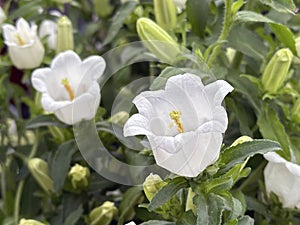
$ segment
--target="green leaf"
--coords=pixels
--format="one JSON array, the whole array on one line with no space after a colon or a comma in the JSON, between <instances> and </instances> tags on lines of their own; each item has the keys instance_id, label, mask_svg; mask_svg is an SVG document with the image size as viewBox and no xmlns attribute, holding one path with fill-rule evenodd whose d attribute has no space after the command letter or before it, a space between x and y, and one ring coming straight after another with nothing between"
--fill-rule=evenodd
<instances>
[{"instance_id":1,"label":"green leaf","mask_svg":"<svg viewBox=\"0 0 300 225\"><path fill-rule=\"evenodd\" d=\"M254 225L254 219L248 216L244 216L238 220L238 225Z\"/></svg>"},{"instance_id":2,"label":"green leaf","mask_svg":"<svg viewBox=\"0 0 300 225\"><path fill-rule=\"evenodd\" d=\"M225 170L227 170L231 168L231 167L237 164L242 163L249 157L251 157L256 154L262 154L273 151L280 150L281 148L278 142L273 141L269 140L262 139L260 140L255 140L247 142L242 143L235 146L226 148L221 154L218 161L219 167Z\"/></svg>"},{"instance_id":3,"label":"green leaf","mask_svg":"<svg viewBox=\"0 0 300 225\"><path fill-rule=\"evenodd\" d=\"M210 10L210 0L205 0L201 1L197 0L188 0L186 3L187 20L191 23L192 27L192 31L199 36L203 37L205 30L206 26L208 17L208 14Z\"/></svg>"},{"instance_id":4,"label":"green leaf","mask_svg":"<svg viewBox=\"0 0 300 225\"><path fill-rule=\"evenodd\" d=\"M124 193L123 198L119 207L119 214L118 225L123 225L125 221L129 221L129 220L133 219L133 218L135 214L134 207L143 201L143 194L142 190L143 190L141 186L137 186L130 188Z\"/></svg>"},{"instance_id":5,"label":"green leaf","mask_svg":"<svg viewBox=\"0 0 300 225\"><path fill-rule=\"evenodd\" d=\"M162 205L173 197L180 189L188 187L188 183L187 180L182 177L177 177L179 178L175 178L168 183L168 184L158 191L151 201L148 207L149 210L152 211Z\"/></svg>"},{"instance_id":6,"label":"green leaf","mask_svg":"<svg viewBox=\"0 0 300 225\"><path fill-rule=\"evenodd\" d=\"M233 15L237 13L245 3L243 0L237 0L237 1L233 3L231 8L231 12Z\"/></svg>"},{"instance_id":7,"label":"green leaf","mask_svg":"<svg viewBox=\"0 0 300 225\"><path fill-rule=\"evenodd\" d=\"M71 141L66 142L59 146L59 147L55 153L54 157L53 157L50 169L51 176L54 182L54 185L55 191L58 195L63 186L69 169L72 157L72 156L77 150L77 146L75 141L73 140L69 140Z\"/></svg>"},{"instance_id":8,"label":"green leaf","mask_svg":"<svg viewBox=\"0 0 300 225\"><path fill-rule=\"evenodd\" d=\"M264 138L273 140L279 142L283 150L283 156L288 160L290 160L290 152L291 146L288 135L287 134L285 130L284 126L281 122L277 114L273 109L269 109L268 107L265 107L265 111L258 116L258 119L257 124L261 133Z\"/></svg>"},{"instance_id":9,"label":"green leaf","mask_svg":"<svg viewBox=\"0 0 300 225\"><path fill-rule=\"evenodd\" d=\"M119 9L113 17L112 19L112 23L108 31L108 33L105 40L104 41L103 45L106 45L110 43L115 37L116 36L123 25L124 21L132 12L135 8L137 4L137 2L135 1L127 1L124 5L123 3L120 9Z\"/></svg>"},{"instance_id":10,"label":"green leaf","mask_svg":"<svg viewBox=\"0 0 300 225\"><path fill-rule=\"evenodd\" d=\"M297 54L295 43L295 39L293 34L291 30L287 27L268 18L260 14L254 12L248 11L241 11L236 14L235 20L238 22L259 22L268 23L278 39L278 40L291 50L296 56Z\"/></svg>"},{"instance_id":11,"label":"green leaf","mask_svg":"<svg viewBox=\"0 0 300 225\"><path fill-rule=\"evenodd\" d=\"M83 212L83 210L82 205L78 205L80 206L74 211L70 214L69 214L64 223L64 225L72 225L76 224L76 223L80 218Z\"/></svg>"},{"instance_id":12,"label":"green leaf","mask_svg":"<svg viewBox=\"0 0 300 225\"><path fill-rule=\"evenodd\" d=\"M196 218L193 212L191 211L193 210L190 210L184 213L183 214L176 222L176 225L192 225L196 224Z\"/></svg>"},{"instance_id":13,"label":"green leaf","mask_svg":"<svg viewBox=\"0 0 300 225\"><path fill-rule=\"evenodd\" d=\"M220 225L222 221L222 214L225 208L224 201L224 200L221 196L211 193L207 196L203 194L197 194L193 199L194 204L196 205L197 213L197 225L209 225L213 224L216 225Z\"/></svg>"},{"instance_id":14,"label":"green leaf","mask_svg":"<svg viewBox=\"0 0 300 225\"><path fill-rule=\"evenodd\" d=\"M256 33L244 27L240 26L234 26L229 33L228 42L229 47L231 47L241 52L246 55L254 58L259 60L263 60L267 55L268 51L268 49L265 44L258 36Z\"/></svg>"},{"instance_id":15,"label":"green leaf","mask_svg":"<svg viewBox=\"0 0 300 225\"><path fill-rule=\"evenodd\" d=\"M156 220L152 220L145 222L139 225L175 225L175 223L173 222L168 221Z\"/></svg>"},{"instance_id":16,"label":"green leaf","mask_svg":"<svg viewBox=\"0 0 300 225\"><path fill-rule=\"evenodd\" d=\"M262 3L269 6L277 11L285 13L290 13L294 15L296 14L295 12L297 8L296 7L293 1L294 0L258 0Z\"/></svg>"},{"instance_id":17,"label":"green leaf","mask_svg":"<svg viewBox=\"0 0 300 225\"><path fill-rule=\"evenodd\" d=\"M223 177L219 177L212 180L207 181L205 185L205 192L208 193L212 192L213 193L217 193L222 191L231 189L234 183L233 178L230 176L221 176Z\"/></svg>"},{"instance_id":18,"label":"green leaf","mask_svg":"<svg viewBox=\"0 0 300 225\"><path fill-rule=\"evenodd\" d=\"M63 123L58 120L57 120L55 116L51 114L52 115L48 114L50 115L42 115L34 118L29 121L28 122L26 125L26 129L33 129L41 127L55 126L58 127L63 128L67 127L67 125Z\"/></svg>"}]
</instances>

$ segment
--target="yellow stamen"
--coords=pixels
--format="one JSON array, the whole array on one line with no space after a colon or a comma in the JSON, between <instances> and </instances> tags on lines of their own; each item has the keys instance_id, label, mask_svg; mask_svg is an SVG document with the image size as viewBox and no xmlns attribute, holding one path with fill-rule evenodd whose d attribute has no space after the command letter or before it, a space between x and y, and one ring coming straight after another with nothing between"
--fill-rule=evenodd
<instances>
[{"instance_id":1,"label":"yellow stamen","mask_svg":"<svg viewBox=\"0 0 300 225\"><path fill-rule=\"evenodd\" d=\"M177 130L179 133L183 133L184 131L183 123L180 121L181 113L182 112L178 111L172 110L174 111L171 111L169 115L172 120L174 120L174 121L177 126Z\"/></svg>"},{"instance_id":2,"label":"yellow stamen","mask_svg":"<svg viewBox=\"0 0 300 225\"><path fill-rule=\"evenodd\" d=\"M63 78L61 81L61 82L64 86L68 93L71 100L73 100L75 97L74 91L73 90L69 83L69 82L67 78Z\"/></svg>"},{"instance_id":3,"label":"yellow stamen","mask_svg":"<svg viewBox=\"0 0 300 225\"><path fill-rule=\"evenodd\" d=\"M18 41L19 45L22 45L20 46L25 45L25 41L23 40L19 34L17 34L16 37Z\"/></svg>"}]
</instances>

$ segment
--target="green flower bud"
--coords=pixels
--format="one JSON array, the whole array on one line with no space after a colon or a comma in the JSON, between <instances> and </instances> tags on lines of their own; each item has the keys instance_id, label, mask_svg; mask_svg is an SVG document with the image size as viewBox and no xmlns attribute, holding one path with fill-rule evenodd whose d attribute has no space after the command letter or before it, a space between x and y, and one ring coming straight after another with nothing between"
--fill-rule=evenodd
<instances>
[{"instance_id":1,"label":"green flower bud","mask_svg":"<svg viewBox=\"0 0 300 225\"><path fill-rule=\"evenodd\" d=\"M231 147L236 146L236 145L244 143L244 142L253 141L253 139L251 137L247 136L242 136L240 137L234 141L231 145Z\"/></svg>"},{"instance_id":2,"label":"green flower bud","mask_svg":"<svg viewBox=\"0 0 300 225\"><path fill-rule=\"evenodd\" d=\"M154 11L156 20L159 26L166 30L172 30L176 28L177 22L177 10L173 0L155 0L153 1L154 7Z\"/></svg>"},{"instance_id":3,"label":"green flower bud","mask_svg":"<svg viewBox=\"0 0 300 225\"><path fill-rule=\"evenodd\" d=\"M88 185L88 178L90 177L90 173L89 169L78 164L75 164L70 170L68 174L68 178L70 179L72 186L75 190L82 189L86 188Z\"/></svg>"},{"instance_id":4,"label":"green flower bud","mask_svg":"<svg viewBox=\"0 0 300 225\"><path fill-rule=\"evenodd\" d=\"M45 225L45 224L35 220L27 219L21 219L18 225Z\"/></svg>"},{"instance_id":5,"label":"green flower bud","mask_svg":"<svg viewBox=\"0 0 300 225\"><path fill-rule=\"evenodd\" d=\"M31 173L35 179L43 189L43 190L47 192L47 193L54 192L53 180L50 177L48 165L45 161L39 158L33 158L28 161L28 167Z\"/></svg>"},{"instance_id":6,"label":"green flower bud","mask_svg":"<svg viewBox=\"0 0 300 225\"><path fill-rule=\"evenodd\" d=\"M128 120L129 116L129 114L128 113L124 111L121 111L115 114L110 118L109 119L108 121L115 124L119 124L124 125L127 120Z\"/></svg>"},{"instance_id":7,"label":"green flower bud","mask_svg":"<svg viewBox=\"0 0 300 225\"><path fill-rule=\"evenodd\" d=\"M151 201L154 196L161 188L167 184L167 183L163 181L159 175L153 174L151 173L146 179L143 184L143 186L144 192L148 200Z\"/></svg>"},{"instance_id":8,"label":"green flower bud","mask_svg":"<svg viewBox=\"0 0 300 225\"><path fill-rule=\"evenodd\" d=\"M92 210L89 215L89 221L90 221L89 225L109 225L114 217L117 215L118 211L113 202L107 201L100 206Z\"/></svg>"},{"instance_id":9,"label":"green flower bud","mask_svg":"<svg viewBox=\"0 0 300 225\"><path fill-rule=\"evenodd\" d=\"M58 23L57 34L57 38L56 53L59 53L68 50L73 50L74 46L73 37L73 33L72 24L68 17L64 16L63 16L58 20L57 25Z\"/></svg>"},{"instance_id":10,"label":"green flower bud","mask_svg":"<svg viewBox=\"0 0 300 225\"><path fill-rule=\"evenodd\" d=\"M142 41L146 41L144 43L147 48L157 57L164 62L171 63L174 61L181 52L180 47L176 41L163 29L161 27L151 20L147 18L140 18L137 22L137 31L139 36Z\"/></svg>"},{"instance_id":11,"label":"green flower bud","mask_svg":"<svg viewBox=\"0 0 300 225\"><path fill-rule=\"evenodd\" d=\"M96 14L101 18L105 18L109 16L112 13L113 9L113 8L110 3L110 0L93 0L93 2Z\"/></svg>"},{"instance_id":12,"label":"green flower bud","mask_svg":"<svg viewBox=\"0 0 300 225\"><path fill-rule=\"evenodd\" d=\"M262 76L262 83L265 91L270 92L268 93L274 94L281 88L288 74L289 69L293 58L293 54L289 49L285 48L277 51L267 65Z\"/></svg>"}]
</instances>

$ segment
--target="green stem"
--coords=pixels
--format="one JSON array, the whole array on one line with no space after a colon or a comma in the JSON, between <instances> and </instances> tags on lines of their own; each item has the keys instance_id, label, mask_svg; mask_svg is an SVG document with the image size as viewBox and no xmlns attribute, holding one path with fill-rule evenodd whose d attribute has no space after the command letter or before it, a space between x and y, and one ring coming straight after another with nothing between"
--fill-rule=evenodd
<instances>
[{"instance_id":1,"label":"green stem","mask_svg":"<svg viewBox=\"0 0 300 225\"><path fill-rule=\"evenodd\" d=\"M18 224L19 220L20 203L23 190L25 181L24 179L19 182L16 195L15 200L14 216L15 224Z\"/></svg>"},{"instance_id":2,"label":"green stem","mask_svg":"<svg viewBox=\"0 0 300 225\"><path fill-rule=\"evenodd\" d=\"M17 191L15 199L14 208L14 219L16 224L18 224L19 220L20 205L22 194L24 188L25 178L18 183ZM39 138L38 131L36 131L36 133L35 137L36 137L34 145L33 145L29 155L28 160L34 157L38 149L39 143Z\"/></svg>"},{"instance_id":3,"label":"green stem","mask_svg":"<svg viewBox=\"0 0 300 225\"><path fill-rule=\"evenodd\" d=\"M228 36L232 23L232 15L231 11L232 5L232 0L225 0L225 8L224 23L222 31L217 41L217 42L221 42L226 40ZM217 45L212 52L208 60L208 65L210 68L213 64L215 60L215 59L219 53L220 49L221 49L221 45Z\"/></svg>"}]
</instances>

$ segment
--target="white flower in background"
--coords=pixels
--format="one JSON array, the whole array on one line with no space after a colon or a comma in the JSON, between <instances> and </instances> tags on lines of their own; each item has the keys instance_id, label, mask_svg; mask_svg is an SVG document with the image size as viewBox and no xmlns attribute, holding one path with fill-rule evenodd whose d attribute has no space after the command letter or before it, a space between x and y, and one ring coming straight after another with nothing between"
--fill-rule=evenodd
<instances>
[{"instance_id":1,"label":"white flower in background","mask_svg":"<svg viewBox=\"0 0 300 225\"><path fill-rule=\"evenodd\" d=\"M38 67L41 63L43 59L45 50L39 39L37 35L37 26L33 24L33 25L29 26L28 22L22 18L19 18L16 23L16 27L9 24L4 24L2 28L3 28L3 35L5 40L5 44L8 46L9 55L13 63L17 68L22 69L30 69Z\"/></svg>"},{"instance_id":2,"label":"white flower in background","mask_svg":"<svg viewBox=\"0 0 300 225\"><path fill-rule=\"evenodd\" d=\"M6 19L7 18L3 9L2 8L1 6L0 8L0 24L2 24Z\"/></svg>"},{"instance_id":3,"label":"white flower in background","mask_svg":"<svg viewBox=\"0 0 300 225\"><path fill-rule=\"evenodd\" d=\"M181 13L184 8L185 10L187 0L173 0L173 1L176 6L179 13Z\"/></svg>"},{"instance_id":4,"label":"white flower in background","mask_svg":"<svg viewBox=\"0 0 300 225\"><path fill-rule=\"evenodd\" d=\"M265 159L269 161L267 165L264 170L264 175L266 191L268 195L272 192L277 195L282 204L284 208L300 208L300 190L299 192L300 184L300 166L294 163L287 161L276 153L275 152L272 152L264 154Z\"/></svg>"},{"instance_id":5,"label":"white flower in background","mask_svg":"<svg viewBox=\"0 0 300 225\"><path fill-rule=\"evenodd\" d=\"M131 221L130 223L124 224L127 225L136 225L135 222Z\"/></svg>"},{"instance_id":6,"label":"white flower in background","mask_svg":"<svg viewBox=\"0 0 300 225\"><path fill-rule=\"evenodd\" d=\"M155 158L158 165L176 174L191 177L195 177L208 166L215 162L218 158L222 141L222 134L226 130L228 122L226 111L221 105L224 98L227 94L233 90L233 87L225 81L220 80L204 86L201 80L198 76L191 74L185 74L170 77L166 84L165 90L141 92L133 101L140 113L131 116L124 127L124 136L142 135L146 135L150 143Z\"/></svg>"},{"instance_id":7,"label":"white flower in background","mask_svg":"<svg viewBox=\"0 0 300 225\"><path fill-rule=\"evenodd\" d=\"M56 48L57 34L57 23L51 20L45 20L40 24L39 31L39 37L42 38L47 37L47 44L50 49L54 49Z\"/></svg>"},{"instance_id":8,"label":"white flower in background","mask_svg":"<svg viewBox=\"0 0 300 225\"><path fill-rule=\"evenodd\" d=\"M97 81L105 70L105 62L103 58L99 56L91 56L82 61L76 53L69 50L70 51L63 52L57 55L53 60L50 68L43 68L35 70L32 75L32 86L38 91L42 93L42 105L45 110L50 112L54 112L58 119L67 124L74 124L84 119L88 120L94 117L98 108L100 100L100 88Z\"/></svg>"}]
</instances>

